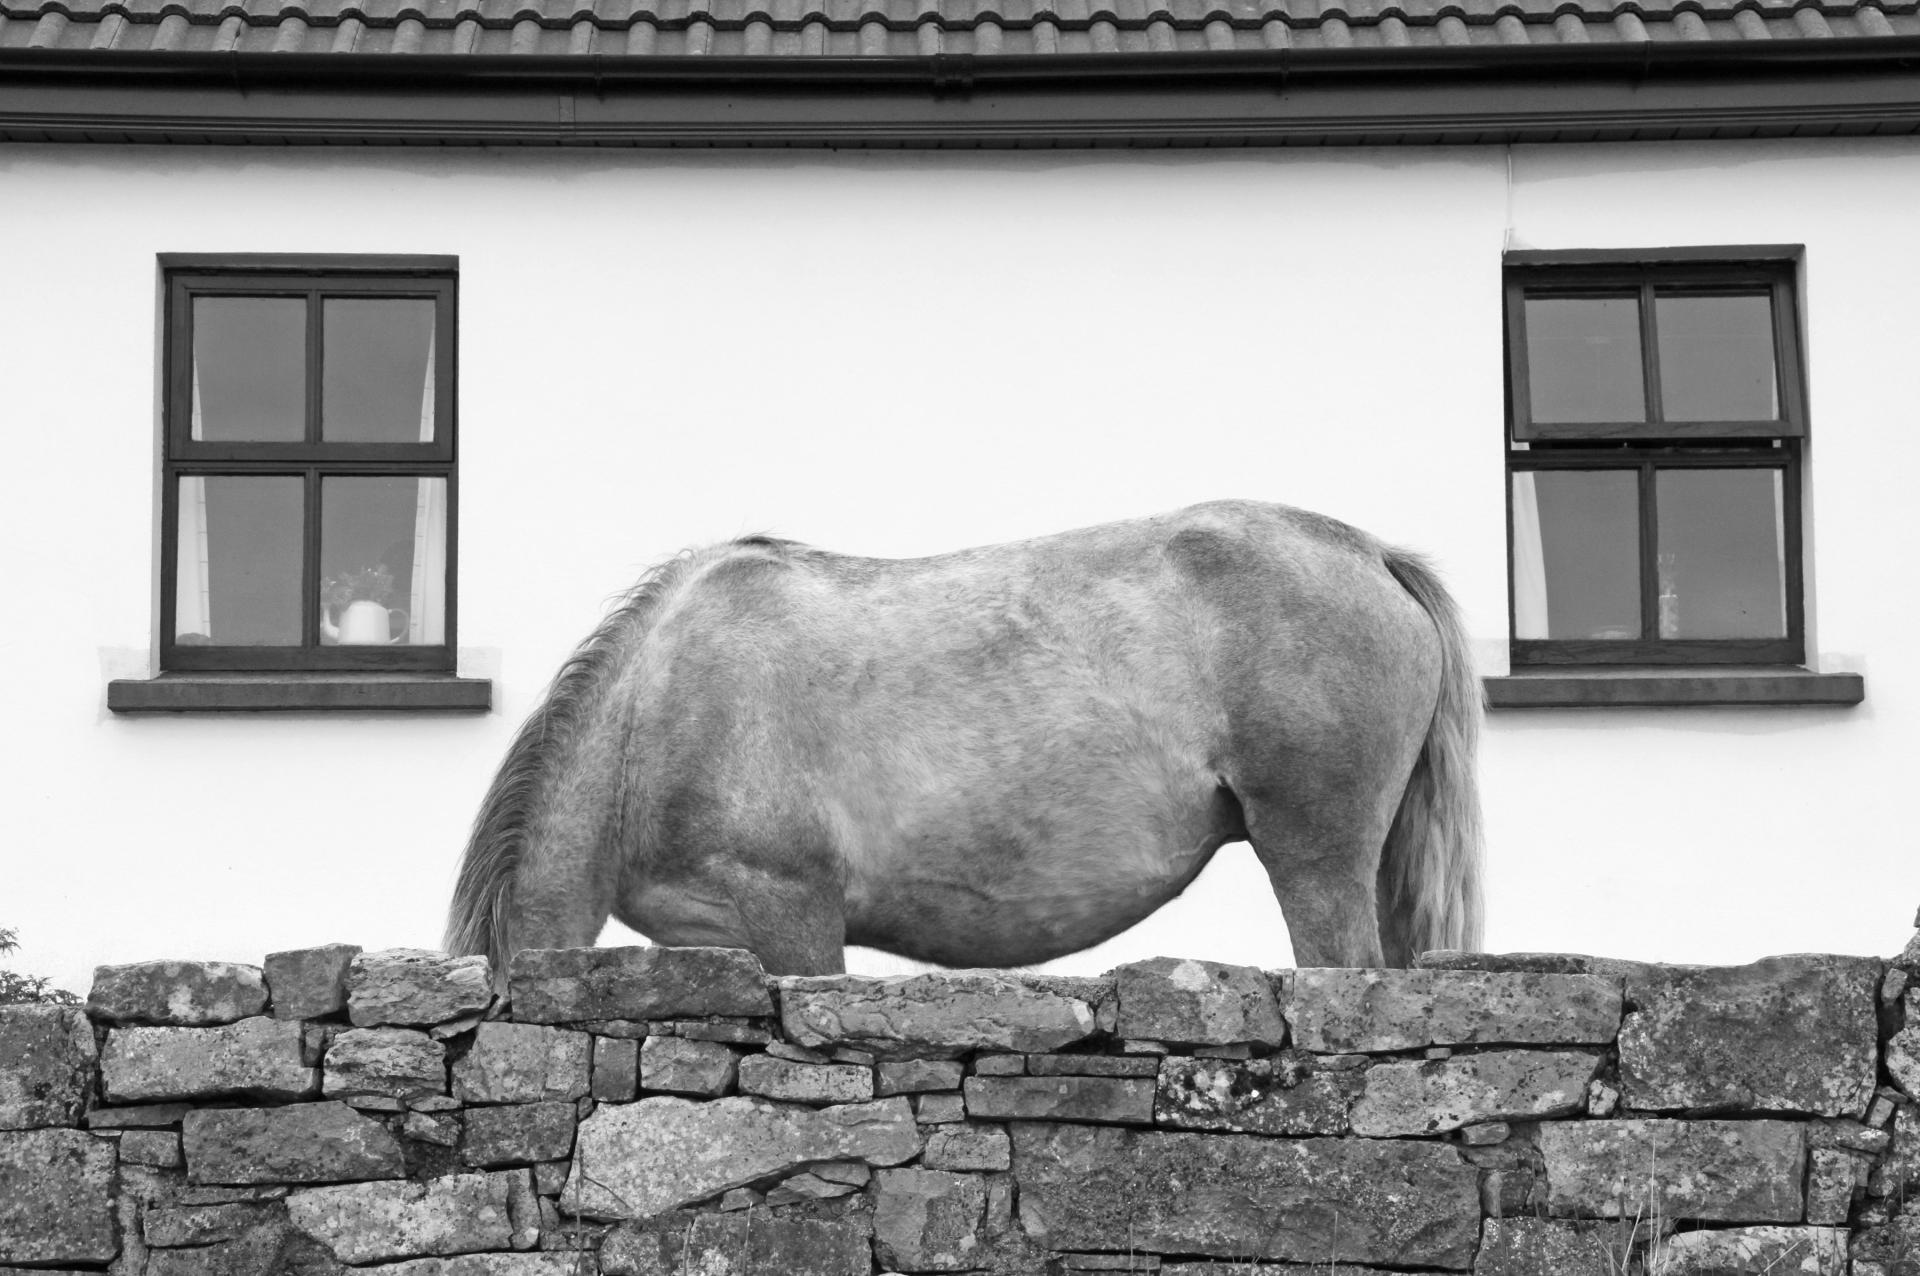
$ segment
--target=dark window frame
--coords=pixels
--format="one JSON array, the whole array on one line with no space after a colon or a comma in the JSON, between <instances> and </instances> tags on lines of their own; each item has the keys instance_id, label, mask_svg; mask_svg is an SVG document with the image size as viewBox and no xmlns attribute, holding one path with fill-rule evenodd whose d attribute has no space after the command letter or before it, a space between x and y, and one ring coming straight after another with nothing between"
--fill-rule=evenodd
<instances>
[{"instance_id":1,"label":"dark window frame","mask_svg":"<svg viewBox=\"0 0 1920 1276\"><path fill-rule=\"evenodd\" d=\"M1509 651L1514 668L1600 666L1797 666L1805 663L1805 605L1802 518L1804 455L1808 416L1797 291L1801 249L1792 245L1655 251L1515 252L1506 254L1504 284L1507 408L1506 499ZM1517 594L1513 567L1513 474L1557 470L1631 470L1637 474L1637 555L1642 635L1658 635L1658 510L1653 484L1661 469L1772 469L1782 474L1782 534L1785 634L1780 638L1718 639L1522 639L1516 636ZM1704 292L1766 289L1772 298L1779 417L1769 421L1668 422L1661 419L1658 343L1652 299L1654 288ZM1522 299L1528 295L1572 295L1638 291L1647 422L1541 423L1531 421Z\"/></svg>"},{"instance_id":2,"label":"dark window frame","mask_svg":"<svg viewBox=\"0 0 1920 1276\"><path fill-rule=\"evenodd\" d=\"M458 259L444 256L161 254L164 295L160 612L160 667L167 672L290 672L451 673L457 649L458 508L457 441ZM447 529L444 642L436 645L367 646L319 644L320 484L329 476L443 478L446 483ZM218 646L177 643L178 493L182 476L299 476L303 486L301 644L297 646ZM430 297L436 304L434 440L423 444L324 442L318 434L322 367L320 301L332 296ZM195 296L301 296L307 303L306 428L300 442L212 442L191 440L192 301Z\"/></svg>"}]
</instances>

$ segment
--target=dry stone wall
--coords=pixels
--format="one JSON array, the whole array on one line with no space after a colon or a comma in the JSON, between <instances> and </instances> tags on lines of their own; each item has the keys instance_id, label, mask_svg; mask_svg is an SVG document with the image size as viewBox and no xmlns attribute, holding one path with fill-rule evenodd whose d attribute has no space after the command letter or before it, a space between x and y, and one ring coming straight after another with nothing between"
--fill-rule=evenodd
<instances>
[{"instance_id":1,"label":"dry stone wall","mask_svg":"<svg viewBox=\"0 0 1920 1276\"><path fill-rule=\"evenodd\" d=\"M576 1276L866 1276L893 1273L1367 1276L1388 1273L1573 1276L1793 1273L1920 1276L1920 1033L1920 937L1897 959L1794 955L1738 967L1667 967L1570 956L1429 954L1418 970L1261 970L1162 958L1086 979L961 970L903 978L770 978L741 950L635 948L523 952L500 999L484 958L336 947L270 955L263 965L167 962L100 968L86 1008L0 1007L0 1273L109 1272L132 1276Z\"/></svg>"}]
</instances>

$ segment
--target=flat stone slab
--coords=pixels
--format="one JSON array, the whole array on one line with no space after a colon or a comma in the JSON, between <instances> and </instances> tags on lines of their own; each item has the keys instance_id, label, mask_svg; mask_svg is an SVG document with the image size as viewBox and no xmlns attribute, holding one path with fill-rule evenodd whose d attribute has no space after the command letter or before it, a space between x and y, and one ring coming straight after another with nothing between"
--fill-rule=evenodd
<instances>
[{"instance_id":1,"label":"flat stone slab","mask_svg":"<svg viewBox=\"0 0 1920 1276\"><path fill-rule=\"evenodd\" d=\"M261 968L229 962L152 961L96 967L86 1011L97 1022L114 1025L218 1026L265 1013L268 993Z\"/></svg>"},{"instance_id":2,"label":"flat stone slab","mask_svg":"<svg viewBox=\"0 0 1920 1276\"><path fill-rule=\"evenodd\" d=\"M1222 1045L1249 1042L1279 1047L1285 1043L1286 1027L1267 977L1256 968L1196 960L1160 957L1123 966L1110 973L1116 984L1117 1008L1116 1032L1120 1037L1188 1044Z\"/></svg>"},{"instance_id":3,"label":"flat stone slab","mask_svg":"<svg viewBox=\"0 0 1920 1276\"><path fill-rule=\"evenodd\" d=\"M565 1211L597 1218L643 1217L706 1200L730 1189L796 1171L815 1161L857 1160L883 1166L900 1164L921 1152L922 1137L904 1097L818 1109L734 1096L703 1103L669 1097L652 1097L631 1104L600 1106L579 1125L574 1159L561 1200Z\"/></svg>"},{"instance_id":4,"label":"flat stone slab","mask_svg":"<svg viewBox=\"0 0 1920 1276\"><path fill-rule=\"evenodd\" d=\"M539 1025L490 1021L479 1024L470 1050L452 1066L453 1095L465 1102L478 1104L517 1103L578 1099L590 1093L592 1039L587 1033Z\"/></svg>"},{"instance_id":5,"label":"flat stone slab","mask_svg":"<svg viewBox=\"0 0 1920 1276\"><path fill-rule=\"evenodd\" d=\"M984 1259L981 1234L986 1204L985 1182L979 1176L916 1168L879 1170L874 1177L874 1254L885 1269L919 1273L961 1271L978 1267Z\"/></svg>"},{"instance_id":6,"label":"flat stone slab","mask_svg":"<svg viewBox=\"0 0 1920 1276\"><path fill-rule=\"evenodd\" d=\"M465 1115L465 1136L461 1146L461 1159L468 1165L487 1167L562 1160L571 1154L576 1124L576 1109L571 1102L543 1102L530 1104L471 1108Z\"/></svg>"},{"instance_id":7,"label":"flat stone slab","mask_svg":"<svg viewBox=\"0 0 1920 1276\"><path fill-rule=\"evenodd\" d=\"M850 1220L776 1217L761 1209L725 1213L673 1214L612 1230L601 1247L599 1271L606 1276L869 1276L873 1269L867 1229Z\"/></svg>"},{"instance_id":8,"label":"flat stone slab","mask_svg":"<svg viewBox=\"0 0 1920 1276\"><path fill-rule=\"evenodd\" d=\"M94 1035L86 1017L78 1008L49 1005L0 1006L0 1130L78 1125L87 1111L97 1059Z\"/></svg>"},{"instance_id":9,"label":"flat stone slab","mask_svg":"<svg viewBox=\"0 0 1920 1276\"><path fill-rule=\"evenodd\" d=\"M1878 959L1811 955L1771 958L1739 967L1655 967L1627 982L1628 998L1637 1008L1626 1017L1619 1038L1622 1101L1640 1111L1778 1111L1862 1117L1874 1094L1878 1040L1876 994L1885 967Z\"/></svg>"},{"instance_id":10,"label":"flat stone slab","mask_svg":"<svg viewBox=\"0 0 1920 1276\"><path fill-rule=\"evenodd\" d=\"M364 951L359 945L330 944L312 948L269 953L264 960L264 973L270 1000L270 1012L277 1018L296 1019L313 1018L345 1012L348 1004L348 977L352 961Z\"/></svg>"},{"instance_id":11,"label":"flat stone slab","mask_svg":"<svg viewBox=\"0 0 1920 1276\"><path fill-rule=\"evenodd\" d=\"M1598 975L1438 970L1307 968L1288 974L1285 1011L1295 1047L1318 1053L1385 1053L1439 1046L1482 1044L1608 1044L1617 1037L1622 1015L1621 982Z\"/></svg>"},{"instance_id":12,"label":"flat stone slab","mask_svg":"<svg viewBox=\"0 0 1920 1276\"><path fill-rule=\"evenodd\" d=\"M739 1052L720 1042L670 1037L649 1037L641 1044L639 1059L641 1089L704 1097L717 1097L726 1093L734 1086L740 1060Z\"/></svg>"},{"instance_id":13,"label":"flat stone slab","mask_svg":"<svg viewBox=\"0 0 1920 1276\"><path fill-rule=\"evenodd\" d=\"M1364 1086L1364 1072L1358 1067L1326 1068L1319 1057L1302 1051L1287 1051L1269 1058L1243 1061L1167 1056L1159 1061L1153 1122L1161 1127L1284 1136L1337 1135L1349 1132L1351 1107Z\"/></svg>"},{"instance_id":14,"label":"flat stone slab","mask_svg":"<svg viewBox=\"0 0 1920 1276\"><path fill-rule=\"evenodd\" d=\"M608 1019L651 1020L706 1016L770 1016L774 1010L763 965L750 951L734 948L629 946L600 948L522 950L514 955L510 969L510 990L514 1019L528 1023L561 1023Z\"/></svg>"},{"instance_id":15,"label":"flat stone slab","mask_svg":"<svg viewBox=\"0 0 1920 1276\"><path fill-rule=\"evenodd\" d=\"M1481 1245L1473 1267L1474 1276L1616 1276L1615 1251L1609 1249L1609 1234L1598 1230L1596 1225L1523 1217L1515 1218L1488 1218L1483 1225Z\"/></svg>"},{"instance_id":16,"label":"flat stone slab","mask_svg":"<svg viewBox=\"0 0 1920 1276\"><path fill-rule=\"evenodd\" d=\"M1653 1217L1655 1203L1663 1217L1727 1223L1797 1222L1803 1217L1807 1138L1804 1124L1771 1120L1750 1121L1631 1119L1542 1124L1538 1136L1548 1184L1548 1212L1555 1217L1612 1218Z\"/></svg>"},{"instance_id":17,"label":"flat stone slab","mask_svg":"<svg viewBox=\"0 0 1920 1276\"><path fill-rule=\"evenodd\" d=\"M971 1051L1040 1052L1056 1050L1092 1036L1097 1028L1094 1007L1086 1001L989 972L951 971L881 979L855 976L786 977L778 981L782 1023L789 1041L805 1047L844 1045L868 1051L880 1059L949 1058Z\"/></svg>"},{"instance_id":18,"label":"flat stone slab","mask_svg":"<svg viewBox=\"0 0 1920 1276\"><path fill-rule=\"evenodd\" d=\"M557 1252L470 1254L444 1258L423 1258L382 1265L373 1270L379 1276L580 1276L582 1269L579 1253Z\"/></svg>"},{"instance_id":19,"label":"flat stone slab","mask_svg":"<svg viewBox=\"0 0 1920 1276\"><path fill-rule=\"evenodd\" d=\"M289 1195L286 1204L291 1225L331 1249L338 1258L353 1265L383 1260L510 1249L514 1229L509 1204L516 1173L453 1175L416 1182L364 1183L303 1189Z\"/></svg>"},{"instance_id":20,"label":"flat stone slab","mask_svg":"<svg viewBox=\"0 0 1920 1276\"><path fill-rule=\"evenodd\" d=\"M493 1003L492 970L486 957L477 955L454 957L435 950L389 949L362 953L351 959L347 978L349 1019L356 1027L399 1026L429 1027L480 1015Z\"/></svg>"},{"instance_id":21,"label":"flat stone slab","mask_svg":"<svg viewBox=\"0 0 1920 1276\"><path fill-rule=\"evenodd\" d=\"M105 1263L119 1252L114 1216L115 1149L112 1140L70 1128L0 1132L0 1263L42 1266L64 1263Z\"/></svg>"},{"instance_id":22,"label":"flat stone slab","mask_svg":"<svg viewBox=\"0 0 1920 1276\"><path fill-rule=\"evenodd\" d=\"M899 1094L951 1091L959 1089L965 1074L965 1065L956 1060L908 1060L878 1063L876 1070L876 1097Z\"/></svg>"},{"instance_id":23,"label":"flat stone slab","mask_svg":"<svg viewBox=\"0 0 1920 1276\"><path fill-rule=\"evenodd\" d=\"M399 1178L406 1172L401 1147L386 1126L337 1101L264 1108L208 1109L190 1112L183 1119L182 1137L190 1183L202 1184L322 1183Z\"/></svg>"},{"instance_id":24,"label":"flat stone slab","mask_svg":"<svg viewBox=\"0 0 1920 1276\"><path fill-rule=\"evenodd\" d=\"M1410 1141L1238 1138L1084 1125L1019 1123L1012 1127L1014 1173L1020 1185L1020 1219L1034 1243L1051 1250L1097 1250L1129 1245L1144 1251L1320 1264L1338 1262L1460 1269L1470 1265L1479 1236L1478 1172L1448 1146Z\"/></svg>"},{"instance_id":25,"label":"flat stone slab","mask_svg":"<svg viewBox=\"0 0 1920 1276\"><path fill-rule=\"evenodd\" d=\"M967 1115L979 1120L1046 1120L1099 1122L1150 1125L1153 1120L1155 1082L1147 1078L1070 1076L1037 1077L1015 1076L974 1076L965 1079L963 1090Z\"/></svg>"},{"instance_id":26,"label":"flat stone slab","mask_svg":"<svg viewBox=\"0 0 1920 1276\"><path fill-rule=\"evenodd\" d=\"M447 1094L446 1047L424 1032L415 1029L382 1027L346 1030L333 1035L327 1046L324 1062L323 1093L329 1097L382 1096L400 1099Z\"/></svg>"},{"instance_id":27,"label":"flat stone slab","mask_svg":"<svg viewBox=\"0 0 1920 1276\"><path fill-rule=\"evenodd\" d=\"M220 1027L130 1027L110 1030L101 1059L102 1088L109 1103L140 1103L236 1096L275 1100L292 1100L319 1094L322 1069L306 1063L301 1023L258 1016Z\"/></svg>"},{"instance_id":28,"label":"flat stone slab","mask_svg":"<svg viewBox=\"0 0 1920 1276\"><path fill-rule=\"evenodd\" d=\"M873 1068L854 1065L805 1063L779 1058L769 1054L748 1055L739 1061L738 1088L743 1093L780 1101L808 1103L847 1103L868 1101L874 1098L874 1072Z\"/></svg>"},{"instance_id":29,"label":"flat stone slab","mask_svg":"<svg viewBox=\"0 0 1920 1276\"><path fill-rule=\"evenodd\" d=\"M1011 1168L1011 1138L1003 1128L968 1124L938 1126L930 1131L920 1164L929 1169L968 1172L1004 1171Z\"/></svg>"},{"instance_id":30,"label":"flat stone slab","mask_svg":"<svg viewBox=\"0 0 1920 1276\"><path fill-rule=\"evenodd\" d=\"M1750 1273L1764 1273L1768 1276L1847 1276L1849 1257L1847 1231L1843 1228L1762 1226L1719 1230L1702 1230L1673 1235L1662 1244L1664 1258L1658 1268L1659 1276L1745 1276Z\"/></svg>"},{"instance_id":31,"label":"flat stone slab","mask_svg":"<svg viewBox=\"0 0 1920 1276\"><path fill-rule=\"evenodd\" d=\"M1364 1072L1364 1087L1350 1114L1353 1133L1368 1137L1435 1135L1480 1122L1536 1119L1575 1114L1586 1106L1589 1083L1599 1071L1603 1056L1588 1052L1528 1050L1494 1050L1442 1059L1379 1063Z\"/></svg>"}]
</instances>

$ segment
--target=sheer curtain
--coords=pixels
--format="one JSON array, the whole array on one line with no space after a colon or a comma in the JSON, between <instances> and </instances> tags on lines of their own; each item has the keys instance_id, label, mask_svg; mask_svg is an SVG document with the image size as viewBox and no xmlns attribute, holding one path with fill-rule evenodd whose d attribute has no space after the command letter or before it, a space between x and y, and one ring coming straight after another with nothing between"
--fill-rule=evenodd
<instances>
[{"instance_id":1,"label":"sheer curtain","mask_svg":"<svg viewBox=\"0 0 1920 1276\"><path fill-rule=\"evenodd\" d=\"M208 562L208 533L205 480L197 475L179 479L178 541L176 553L175 639L192 634L200 634L206 642L211 640L210 585ZM197 358L193 365L190 433L193 440L203 439L202 409Z\"/></svg>"},{"instance_id":2,"label":"sheer curtain","mask_svg":"<svg viewBox=\"0 0 1920 1276\"><path fill-rule=\"evenodd\" d=\"M447 480L422 478L417 483L412 580L409 602L408 643L419 645L439 645L445 642L445 589L447 542ZM418 438L421 443L431 442L434 436L436 331L428 346Z\"/></svg>"},{"instance_id":3,"label":"sheer curtain","mask_svg":"<svg viewBox=\"0 0 1920 1276\"><path fill-rule=\"evenodd\" d=\"M1547 587L1535 472L1517 470L1512 472L1512 522L1513 636L1517 639L1544 639L1550 637Z\"/></svg>"}]
</instances>

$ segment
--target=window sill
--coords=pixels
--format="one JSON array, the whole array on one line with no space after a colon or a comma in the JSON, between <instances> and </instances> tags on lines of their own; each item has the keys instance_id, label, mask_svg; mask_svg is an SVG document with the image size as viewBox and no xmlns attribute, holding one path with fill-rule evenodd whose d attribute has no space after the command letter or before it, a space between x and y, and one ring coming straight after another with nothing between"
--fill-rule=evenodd
<instances>
[{"instance_id":1,"label":"window sill","mask_svg":"<svg viewBox=\"0 0 1920 1276\"><path fill-rule=\"evenodd\" d=\"M107 707L114 713L176 712L361 711L396 711L485 712L491 709L492 681L484 678L465 678L447 674L295 673L253 673L243 674L171 673L148 679L115 679L108 683Z\"/></svg>"},{"instance_id":2,"label":"window sill","mask_svg":"<svg viewBox=\"0 0 1920 1276\"><path fill-rule=\"evenodd\" d=\"M1864 678L1858 673L1817 674L1802 669L1705 667L1698 668L1556 669L1483 678L1489 709L1745 706L1805 707L1844 707L1860 704L1864 698Z\"/></svg>"}]
</instances>

